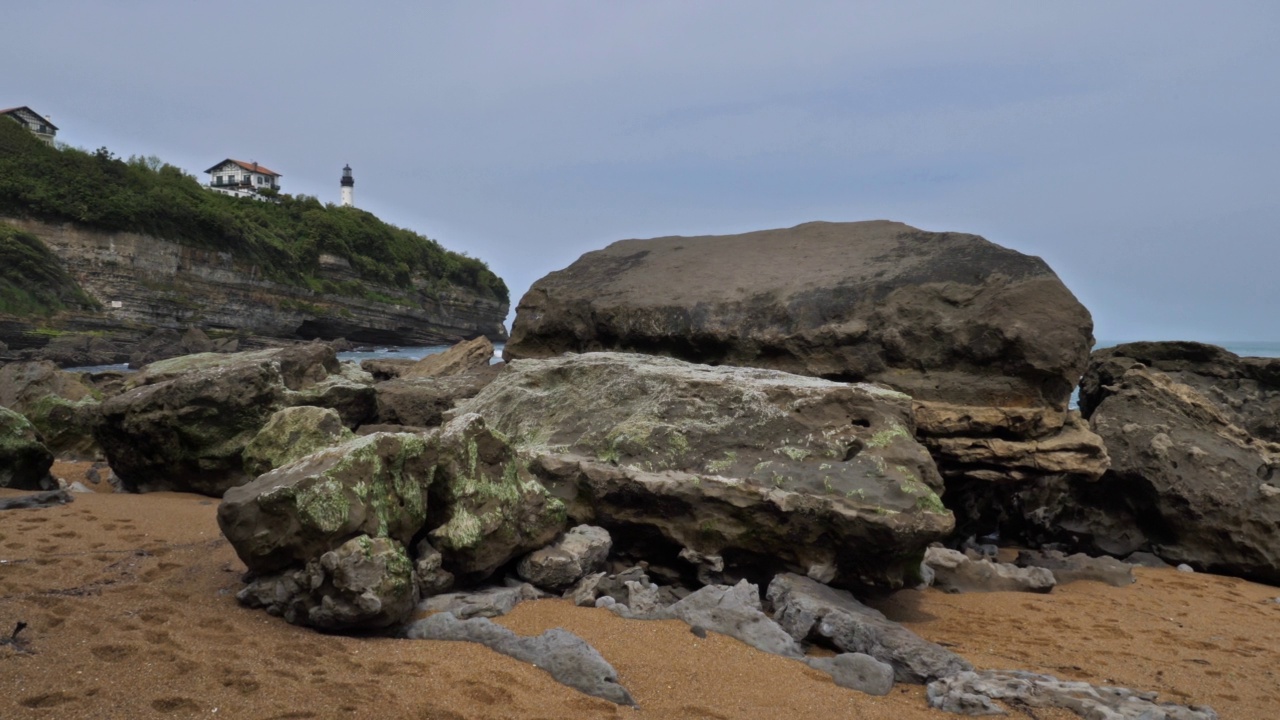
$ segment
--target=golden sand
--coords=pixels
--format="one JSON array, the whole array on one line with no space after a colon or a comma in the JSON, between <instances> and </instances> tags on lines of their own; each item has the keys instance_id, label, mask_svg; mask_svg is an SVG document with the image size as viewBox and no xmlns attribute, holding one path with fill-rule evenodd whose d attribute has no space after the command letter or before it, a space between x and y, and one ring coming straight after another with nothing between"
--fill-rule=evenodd
<instances>
[{"instance_id":1,"label":"golden sand","mask_svg":"<svg viewBox=\"0 0 1280 720\"><path fill-rule=\"evenodd\" d=\"M824 675L797 662L763 654L725 636L698 637L680 622L625 621L604 610L577 608L562 600L525 603L500 622L525 635L560 626L584 637L612 663L641 707L624 709L564 687L536 668L471 644L324 635L239 606L234 597L245 569L219 531L215 522L216 500L193 495L89 493L56 508L0 511L0 634L7 635L18 620L27 621L25 651L0 645L0 718L470 718L853 718L907 720L956 717L926 708L922 687L900 685L887 697L875 698L837 687ZM1083 581L1045 595L1007 593L950 595L935 591L902 591L876 605L930 640L944 643L981 667L1024 669L1092 682L1159 691L1163 700L1212 705L1224 719L1263 720L1280 717L1280 603L1280 589L1217 576L1138 569L1139 583L1123 589ZM1034 710L1038 720L1075 718L1063 710Z\"/></svg>"}]
</instances>

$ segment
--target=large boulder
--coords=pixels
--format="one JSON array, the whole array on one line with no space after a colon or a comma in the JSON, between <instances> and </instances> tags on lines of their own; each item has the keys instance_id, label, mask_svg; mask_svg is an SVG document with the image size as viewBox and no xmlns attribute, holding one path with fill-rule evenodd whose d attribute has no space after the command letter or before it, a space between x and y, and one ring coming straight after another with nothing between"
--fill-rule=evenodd
<instances>
[{"instance_id":1,"label":"large boulder","mask_svg":"<svg viewBox=\"0 0 1280 720\"><path fill-rule=\"evenodd\" d=\"M290 405L321 403L321 398L302 403L295 397L341 370L335 355L328 345L312 344L233 354L208 353L175 358L151 364L128 380L130 389L101 403L102 420L93 431L112 467L128 490L180 490L220 496L228 489L253 479L243 463L243 451L276 411Z\"/></svg>"},{"instance_id":2,"label":"large boulder","mask_svg":"<svg viewBox=\"0 0 1280 720\"><path fill-rule=\"evenodd\" d=\"M1101 356L1098 375L1109 373L1108 381L1090 393L1090 424L1105 440L1112 458L1111 471L1098 483L1106 492L1093 492L1070 485L1051 505L1048 522L1083 539L1093 548L1124 555L1135 550L1150 550L1169 562L1275 584L1280 582L1280 478L1280 444L1256 438L1235 422L1245 411L1230 413L1204 393L1170 375L1132 360L1119 375L1115 356Z\"/></svg>"},{"instance_id":3,"label":"large boulder","mask_svg":"<svg viewBox=\"0 0 1280 720\"><path fill-rule=\"evenodd\" d=\"M1070 394L1085 366L1093 340L1091 316L1042 260L1007 249L970 234L928 232L890 221L809 223L792 228L718 237L678 237L619 241L537 281L522 299L504 355L507 360L601 350L620 350L667 355L700 363L763 367L831 379L885 383L917 401L916 427L946 477L1021 480L1064 473L1096 479L1106 467L1101 442L1067 414ZM1005 444L979 454L972 448L995 438Z\"/></svg>"},{"instance_id":4,"label":"large boulder","mask_svg":"<svg viewBox=\"0 0 1280 720\"><path fill-rule=\"evenodd\" d=\"M613 537L615 551L695 572L683 557L721 557L726 575L760 578L787 567L844 585L898 587L913 578L926 545L950 532L954 521L937 496L942 484L929 454L914 440L910 398L875 385L841 383L753 368L712 367L652 356L617 353L590 353L550 359L514 361L496 380L455 412L480 414L494 428L510 436L551 491L566 500L573 521L605 527Z\"/></svg>"},{"instance_id":5,"label":"large boulder","mask_svg":"<svg viewBox=\"0 0 1280 720\"><path fill-rule=\"evenodd\" d=\"M98 398L100 394L80 373L62 371L50 360L0 365L0 405L24 415L36 428L50 452L59 457L80 460L101 460L102 454L93 437L93 429L100 416Z\"/></svg>"},{"instance_id":6,"label":"large boulder","mask_svg":"<svg viewBox=\"0 0 1280 720\"><path fill-rule=\"evenodd\" d=\"M50 489L54 484L48 472L54 457L43 444L35 428L24 416L6 408L0 406L0 487L23 489Z\"/></svg>"}]
</instances>

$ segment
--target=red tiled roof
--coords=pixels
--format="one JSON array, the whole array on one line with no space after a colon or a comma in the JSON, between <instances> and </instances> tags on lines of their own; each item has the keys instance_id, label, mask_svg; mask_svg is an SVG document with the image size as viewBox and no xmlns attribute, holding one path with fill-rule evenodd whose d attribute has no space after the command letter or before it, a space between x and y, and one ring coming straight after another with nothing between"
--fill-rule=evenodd
<instances>
[{"instance_id":1,"label":"red tiled roof","mask_svg":"<svg viewBox=\"0 0 1280 720\"><path fill-rule=\"evenodd\" d=\"M58 129L56 125L55 125L45 117L26 106L11 107L13 108L0 109L0 116L8 115L19 110L26 110L37 117L54 130Z\"/></svg>"},{"instance_id":2,"label":"red tiled roof","mask_svg":"<svg viewBox=\"0 0 1280 720\"><path fill-rule=\"evenodd\" d=\"M257 163L251 163L237 160L230 158L226 158L205 171L205 173L211 173L219 167L229 162L234 163L245 170L265 175L276 177L282 177L282 175L271 170Z\"/></svg>"}]
</instances>

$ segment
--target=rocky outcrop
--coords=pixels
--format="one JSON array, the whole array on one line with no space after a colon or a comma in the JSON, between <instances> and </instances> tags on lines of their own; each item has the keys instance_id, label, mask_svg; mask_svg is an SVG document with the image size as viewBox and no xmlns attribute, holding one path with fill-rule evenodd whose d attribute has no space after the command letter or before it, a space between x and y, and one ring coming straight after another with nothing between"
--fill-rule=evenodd
<instances>
[{"instance_id":1,"label":"rocky outcrop","mask_svg":"<svg viewBox=\"0 0 1280 720\"><path fill-rule=\"evenodd\" d=\"M540 587L555 590L564 590L585 576L603 568L612 545L612 540L607 531L601 528L581 524L567 531L553 543L524 557L516 568L520 577Z\"/></svg>"},{"instance_id":2,"label":"rocky outcrop","mask_svg":"<svg viewBox=\"0 0 1280 720\"><path fill-rule=\"evenodd\" d=\"M1003 248L974 235L929 232L887 221L811 224L723 237L675 237L617 242L539 280L522 299L504 356L509 359L548 357L568 351L621 350L667 355L699 363L763 367L830 379L881 382L915 399L916 428L947 480L1020 481L1063 474L1096 480L1108 463L1101 441L1067 409L1069 396L1086 363L1092 340L1091 316L1042 260Z\"/></svg>"},{"instance_id":3,"label":"rocky outcrop","mask_svg":"<svg viewBox=\"0 0 1280 720\"><path fill-rule=\"evenodd\" d=\"M376 418L378 423L423 427L433 427L443 423L445 413L453 408L460 402L476 395L499 374L500 368L486 365L471 372L447 377L429 378L399 378L377 383L374 387L376 400Z\"/></svg>"},{"instance_id":4,"label":"rocky outcrop","mask_svg":"<svg viewBox=\"0 0 1280 720\"><path fill-rule=\"evenodd\" d=\"M0 339L15 353L36 352L53 344L51 358L63 366L128 362L138 342L161 328L183 333L194 326L216 343L242 337L300 340L345 338L358 343L400 345L436 345L483 335L497 341L506 337L503 325L507 304L452 285L433 296L370 283L342 264L322 264L322 279L337 282L357 281L373 297L392 298L388 301L325 294L264 279L254 263L227 253L181 245L164 239L130 233L110 233L24 219L4 218L5 222L39 238L61 260L69 274L103 307L101 312L72 314L59 318L53 327L64 339L53 343L45 321L14 320L0 326ZM146 353L137 359L142 363L157 356ZM194 350L190 347L171 351L170 356Z\"/></svg>"},{"instance_id":5,"label":"rocky outcrop","mask_svg":"<svg viewBox=\"0 0 1280 720\"><path fill-rule=\"evenodd\" d=\"M43 444L34 426L24 416L0 406L0 487L45 490L55 486L49 472L54 457Z\"/></svg>"},{"instance_id":6,"label":"rocky outcrop","mask_svg":"<svg viewBox=\"0 0 1280 720\"><path fill-rule=\"evenodd\" d=\"M613 535L614 550L675 567L695 568L677 555L683 550L724 559L726 575L769 577L780 568L793 568L842 585L900 586L917 570L925 545L949 533L953 520L938 498L941 481L928 454L913 438L909 398L878 386L844 384L767 370L696 365L666 358L618 353L591 353L552 359L516 361L477 396L461 405L457 412L476 413L509 437L533 461L532 468L554 494L565 499L573 521L603 526Z\"/></svg>"},{"instance_id":7,"label":"rocky outcrop","mask_svg":"<svg viewBox=\"0 0 1280 720\"><path fill-rule=\"evenodd\" d=\"M1113 466L1100 483L1107 493L1083 493L1070 486L1054 507L1072 529L1084 529L1094 546L1106 545L1117 554L1149 549L1170 563L1185 563L1200 570L1236 575L1264 582L1280 583L1280 546L1276 542L1276 530L1280 525L1280 445L1253 437L1207 395L1165 373L1132 361L1122 374L1113 375L1121 361L1112 355L1100 357L1094 377L1109 375L1109 383L1090 393L1091 425L1107 442Z\"/></svg>"}]
</instances>

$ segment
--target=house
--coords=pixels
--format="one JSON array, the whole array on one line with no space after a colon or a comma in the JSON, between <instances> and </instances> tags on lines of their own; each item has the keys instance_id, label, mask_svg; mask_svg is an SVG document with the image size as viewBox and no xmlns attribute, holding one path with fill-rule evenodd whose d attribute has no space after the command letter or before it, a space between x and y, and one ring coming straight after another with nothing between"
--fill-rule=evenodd
<instances>
[{"instance_id":1,"label":"house","mask_svg":"<svg viewBox=\"0 0 1280 720\"><path fill-rule=\"evenodd\" d=\"M281 175L255 162L246 162L228 158L205 171L210 176L209 189L224 194L243 197L251 197L268 188L278 190Z\"/></svg>"},{"instance_id":2,"label":"house","mask_svg":"<svg viewBox=\"0 0 1280 720\"><path fill-rule=\"evenodd\" d=\"M53 145L55 136L58 128L47 119L25 106L4 109L0 109L0 116L10 117L21 124L46 143Z\"/></svg>"}]
</instances>

